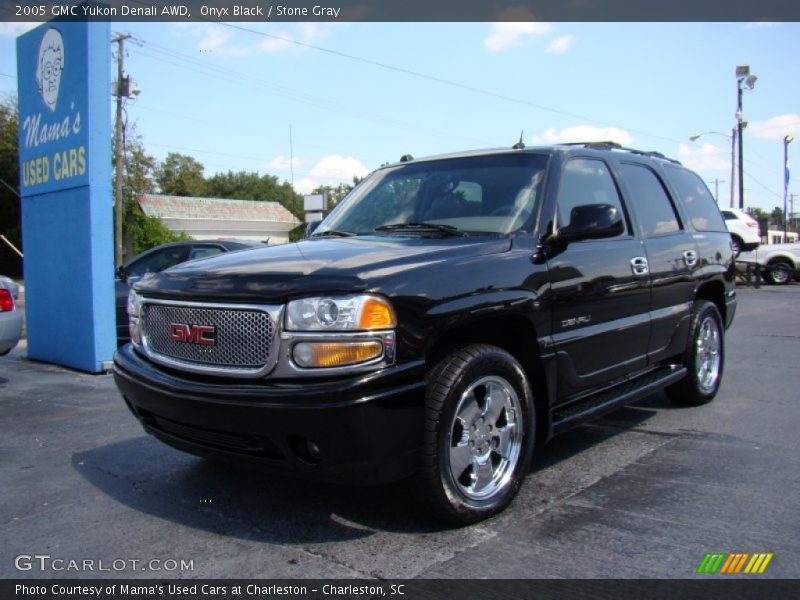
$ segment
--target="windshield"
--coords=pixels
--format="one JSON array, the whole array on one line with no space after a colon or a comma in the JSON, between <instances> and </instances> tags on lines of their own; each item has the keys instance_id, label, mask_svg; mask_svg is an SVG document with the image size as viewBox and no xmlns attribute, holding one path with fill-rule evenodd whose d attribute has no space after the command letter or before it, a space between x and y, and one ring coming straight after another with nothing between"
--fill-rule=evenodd
<instances>
[{"instance_id":1,"label":"windshield","mask_svg":"<svg viewBox=\"0 0 800 600\"><path fill-rule=\"evenodd\" d=\"M403 235L430 233L460 232L464 234L507 234L527 227L534 210L548 155L516 153L437 160L404 164L375 172L355 188L332 212L315 231L314 236L329 234L363 234Z\"/></svg>"}]
</instances>

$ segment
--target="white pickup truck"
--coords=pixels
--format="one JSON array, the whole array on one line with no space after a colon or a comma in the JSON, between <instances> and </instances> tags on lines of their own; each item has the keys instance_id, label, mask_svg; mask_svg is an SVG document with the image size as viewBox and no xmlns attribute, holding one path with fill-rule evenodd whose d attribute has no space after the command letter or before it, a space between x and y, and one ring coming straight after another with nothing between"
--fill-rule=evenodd
<instances>
[{"instance_id":1,"label":"white pickup truck","mask_svg":"<svg viewBox=\"0 0 800 600\"><path fill-rule=\"evenodd\" d=\"M773 284L787 284L800 275L800 242L782 244L764 245L753 251L741 253L736 260L741 263L758 264L766 281Z\"/></svg>"}]
</instances>

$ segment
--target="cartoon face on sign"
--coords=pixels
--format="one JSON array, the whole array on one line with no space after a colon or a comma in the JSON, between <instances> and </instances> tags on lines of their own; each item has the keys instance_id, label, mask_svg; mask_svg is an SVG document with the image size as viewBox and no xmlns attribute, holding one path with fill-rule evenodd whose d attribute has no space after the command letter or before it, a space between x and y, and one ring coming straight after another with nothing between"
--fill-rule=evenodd
<instances>
[{"instance_id":1,"label":"cartoon face on sign","mask_svg":"<svg viewBox=\"0 0 800 600\"><path fill-rule=\"evenodd\" d=\"M40 44L36 72L36 80L44 103L49 107L51 111L55 111L59 90L62 71L64 63L64 51L62 35L59 30L51 27L45 33Z\"/></svg>"}]
</instances>

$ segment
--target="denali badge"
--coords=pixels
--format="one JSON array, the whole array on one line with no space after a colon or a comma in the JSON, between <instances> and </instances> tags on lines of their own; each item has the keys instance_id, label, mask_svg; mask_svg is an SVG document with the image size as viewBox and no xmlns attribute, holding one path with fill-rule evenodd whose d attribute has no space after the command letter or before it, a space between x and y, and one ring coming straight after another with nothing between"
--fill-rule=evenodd
<instances>
[{"instance_id":1,"label":"denali badge","mask_svg":"<svg viewBox=\"0 0 800 600\"><path fill-rule=\"evenodd\" d=\"M214 326L196 325L192 325L180 323L169 323L169 337L175 342L199 344L202 345L214 345L216 342L216 329Z\"/></svg>"},{"instance_id":2,"label":"denali badge","mask_svg":"<svg viewBox=\"0 0 800 600\"><path fill-rule=\"evenodd\" d=\"M591 316L589 315L587 316L580 316L564 320L561 321L562 327L571 327L576 325L585 324L589 323L591 320Z\"/></svg>"}]
</instances>

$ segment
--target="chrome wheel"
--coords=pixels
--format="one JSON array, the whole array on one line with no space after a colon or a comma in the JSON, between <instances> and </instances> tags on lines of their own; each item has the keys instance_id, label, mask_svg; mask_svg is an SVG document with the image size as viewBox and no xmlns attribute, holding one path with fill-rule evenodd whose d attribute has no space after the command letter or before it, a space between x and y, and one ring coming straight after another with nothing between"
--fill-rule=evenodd
<instances>
[{"instance_id":1,"label":"chrome wheel","mask_svg":"<svg viewBox=\"0 0 800 600\"><path fill-rule=\"evenodd\" d=\"M513 472L520 456L523 432L521 426L522 413L518 396L513 386L504 378L492 375L478 379L467 387L459 400L450 429L449 466L452 478L461 493L469 499L476 500L490 498L511 483Z\"/></svg>"},{"instance_id":2,"label":"chrome wheel","mask_svg":"<svg viewBox=\"0 0 800 600\"><path fill-rule=\"evenodd\" d=\"M782 263L780 263L770 268L769 272L769 276L772 282L776 284L781 285L788 283L791 277L791 269Z\"/></svg>"},{"instance_id":3,"label":"chrome wheel","mask_svg":"<svg viewBox=\"0 0 800 600\"><path fill-rule=\"evenodd\" d=\"M698 384L703 392L710 393L715 389L720 375L721 351L720 332L716 320L710 315L705 317L697 331L696 343L695 368Z\"/></svg>"}]
</instances>

